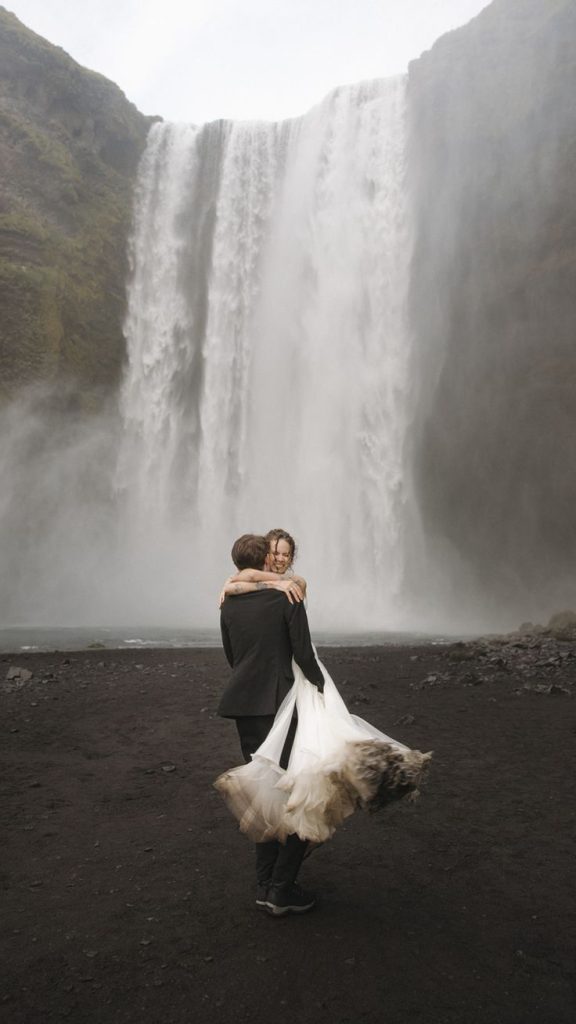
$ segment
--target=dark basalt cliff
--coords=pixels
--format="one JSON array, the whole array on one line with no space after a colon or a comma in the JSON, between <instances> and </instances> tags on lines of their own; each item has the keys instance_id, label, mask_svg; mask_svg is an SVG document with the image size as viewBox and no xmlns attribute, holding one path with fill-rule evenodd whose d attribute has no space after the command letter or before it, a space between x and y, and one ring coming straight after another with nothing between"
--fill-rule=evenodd
<instances>
[{"instance_id":1,"label":"dark basalt cliff","mask_svg":"<svg viewBox=\"0 0 576 1024\"><path fill-rule=\"evenodd\" d=\"M117 382L124 351L122 328L125 294L127 236L130 222L132 190L137 167L150 124L111 81L80 67L66 54L24 27L16 17L0 6L0 401L34 381L74 380L88 404L93 404Z\"/></svg>"},{"instance_id":2,"label":"dark basalt cliff","mask_svg":"<svg viewBox=\"0 0 576 1024\"><path fill-rule=\"evenodd\" d=\"M569 596L576 551L576 72L576 5L573 0L496 0L470 24L447 35L410 67L411 162L417 225L410 315L421 372L419 414L416 436L416 481L426 530L444 552L455 549L475 579L504 602L521 593Z\"/></svg>"}]
</instances>

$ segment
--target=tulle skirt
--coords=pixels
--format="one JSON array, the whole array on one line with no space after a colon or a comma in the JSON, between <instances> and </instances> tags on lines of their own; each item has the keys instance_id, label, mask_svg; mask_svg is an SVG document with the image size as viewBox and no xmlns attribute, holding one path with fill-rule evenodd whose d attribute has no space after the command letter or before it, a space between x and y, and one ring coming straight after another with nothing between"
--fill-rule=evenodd
<instances>
[{"instance_id":1,"label":"tulle skirt","mask_svg":"<svg viewBox=\"0 0 576 1024\"><path fill-rule=\"evenodd\" d=\"M256 842L283 841L292 833L315 844L326 841L346 818L360 807L373 811L404 797L415 798L431 756L409 748L381 732L364 720L350 713L323 665L325 685L323 696L304 676L294 662L295 682L276 714L272 729L249 763L229 770L213 783L238 821L240 829ZM281 754L295 707L298 714L298 724L287 770L280 767Z\"/></svg>"}]
</instances>

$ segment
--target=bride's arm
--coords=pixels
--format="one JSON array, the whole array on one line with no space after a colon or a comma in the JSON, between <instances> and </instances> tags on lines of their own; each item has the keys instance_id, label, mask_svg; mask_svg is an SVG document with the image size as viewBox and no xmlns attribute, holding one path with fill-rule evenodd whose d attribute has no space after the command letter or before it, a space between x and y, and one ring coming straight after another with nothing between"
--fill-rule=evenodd
<instances>
[{"instance_id":1,"label":"bride's arm","mask_svg":"<svg viewBox=\"0 0 576 1024\"><path fill-rule=\"evenodd\" d=\"M306 597L307 584L304 578L296 574L292 574L289 576L285 574L281 575L269 571L252 569L244 569L229 578L228 582L238 581L252 583L265 581L291 580L297 583L302 592Z\"/></svg>"},{"instance_id":2,"label":"bride's arm","mask_svg":"<svg viewBox=\"0 0 576 1024\"><path fill-rule=\"evenodd\" d=\"M229 577L230 581L258 582L278 580L280 578L279 574L264 570L250 569L244 569Z\"/></svg>"},{"instance_id":3,"label":"bride's arm","mask_svg":"<svg viewBox=\"0 0 576 1024\"><path fill-rule=\"evenodd\" d=\"M306 583L302 578L296 577L286 578L273 573L266 573L255 570L245 570L242 572L259 572L261 578L257 580L249 580L239 575L228 578L220 594L219 603L220 607L227 596L236 596L264 589L274 589L282 591L291 603L298 603L305 598Z\"/></svg>"}]
</instances>

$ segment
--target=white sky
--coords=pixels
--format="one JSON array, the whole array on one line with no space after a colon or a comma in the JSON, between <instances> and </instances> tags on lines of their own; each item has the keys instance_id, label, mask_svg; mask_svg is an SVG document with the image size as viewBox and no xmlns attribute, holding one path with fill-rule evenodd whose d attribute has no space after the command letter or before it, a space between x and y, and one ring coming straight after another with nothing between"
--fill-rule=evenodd
<instances>
[{"instance_id":1,"label":"white sky","mask_svg":"<svg viewBox=\"0 0 576 1024\"><path fill-rule=\"evenodd\" d=\"M5 6L29 27L68 52L78 63L100 72L116 82L144 114L159 114L166 119L199 123L221 117L240 119L279 119L304 113L336 85L399 73L443 33L470 20L488 4L488 0L3 0Z\"/></svg>"}]
</instances>

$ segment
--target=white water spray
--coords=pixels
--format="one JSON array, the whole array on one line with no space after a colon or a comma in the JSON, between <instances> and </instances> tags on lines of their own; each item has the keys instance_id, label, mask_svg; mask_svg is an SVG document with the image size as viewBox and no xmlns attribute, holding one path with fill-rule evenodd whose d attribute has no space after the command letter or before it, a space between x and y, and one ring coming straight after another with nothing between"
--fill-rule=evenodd
<instances>
[{"instance_id":1,"label":"white water spray","mask_svg":"<svg viewBox=\"0 0 576 1024\"><path fill-rule=\"evenodd\" d=\"M228 552L236 534L282 526L298 537L301 571L310 579L314 622L326 627L381 629L407 625L403 586L411 519L405 440L411 413L409 397L410 346L405 317L411 239L405 188L405 80L393 79L339 89L303 118L278 124L218 122L201 128L164 124L153 127L141 168L132 251L133 270L126 327L129 360L121 401L125 432L115 481L125 500L126 542L146 579L152 567L166 613L182 615L194 595L194 618L207 622L214 618L214 581L229 564Z\"/></svg>"}]
</instances>

